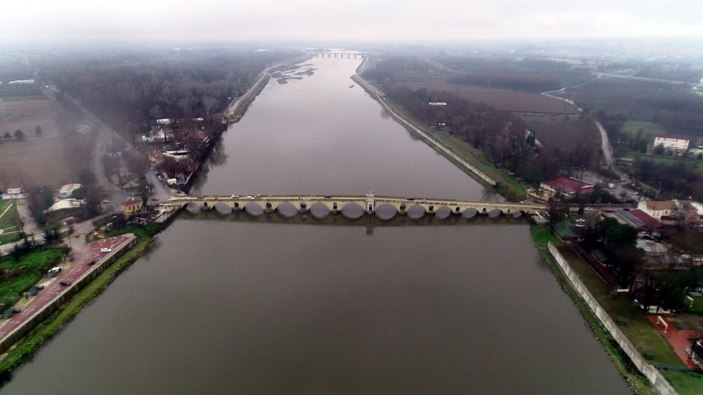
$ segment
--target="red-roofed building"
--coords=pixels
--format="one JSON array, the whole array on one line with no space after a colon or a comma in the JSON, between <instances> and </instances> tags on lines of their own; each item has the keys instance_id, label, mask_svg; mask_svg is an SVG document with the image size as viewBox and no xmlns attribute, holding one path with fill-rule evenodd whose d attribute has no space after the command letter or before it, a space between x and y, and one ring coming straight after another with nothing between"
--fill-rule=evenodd
<instances>
[{"instance_id":1,"label":"red-roofed building","mask_svg":"<svg viewBox=\"0 0 703 395\"><path fill-rule=\"evenodd\" d=\"M551 180L543 181L540 185L547 196L552 197L558 193L571 197L578 195L582 195L589 194L593 192L594 185L574 178L566 177L561 177Z\"/></svg>"},{"instance_id":2,"label":"red-roofed building","mask_svg":"<svg viewBox=\"0 0 703 395\"><path fill-rule=\"evenodd\" d=\"M143 203L141 199L129 198L131 199L126 200L121 203L122 207L122 212L125 216L129 216L138 212L142 209Z\"/></svg>"}]
</instances>

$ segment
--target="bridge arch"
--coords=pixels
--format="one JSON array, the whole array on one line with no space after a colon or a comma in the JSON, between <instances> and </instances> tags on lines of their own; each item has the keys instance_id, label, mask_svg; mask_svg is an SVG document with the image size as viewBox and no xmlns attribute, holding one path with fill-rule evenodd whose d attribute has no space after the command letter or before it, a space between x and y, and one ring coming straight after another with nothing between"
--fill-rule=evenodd
<instances>
[{"instance_id":1,"label":"bridge arch","mask_svg":"<svg viewBox=\"0 0 703 395\"><path fill-rule=\"evenodd\" d=\"M356 203L347 203L342 207L341 212L344 217L352 219L357 219L361 217L366 213L364 207Z\"/></svg>"},{"instance_id":2,"label":"bridge arch","mask_svg":"<svg viewBox=\"0 0 703 395\"><path fill-rule=\"evenodd\" d=\"M424 206L417 204L416 204L409 207L408 208L406 212L408 217L412 219L419 219L425 216L426 212L426 210Z\"/></svg>"},{"instance_id":3,"label":"bridge arch","mask_svg":"<svg viewBox=\"0 0 703 395\"><path fill-rule=\"evenodd\" d=\"M502 210L497 208L493 208L495 209L490 210L488 214L489 218L496 218L502 216L503 214Z\"/></svg>"},{"instance_id":4,"label":"bridge arch","mask_svg":"<svg viewBox=\"0 0 703 395\"><path fill-rule=\"evenodd\" d=\"M462 216L463 218L468 219L472 219L478 216L479 212L477 209L473 208L467 208L467 209L463 211Z\"/></svg>"},{"instance_id":5,"label":"bridge arch","mask_svg":"<svg viewBox=\"0 0 703 395\"><path fill-rule=\"evenodd\" d=\"M246 213L255 216L259 216L263 214L264 212L264 208L263 208L257 203L252 201L245 204L243 208Z\"/></svg>"},{"instance_id":6,"label":"bridge arch","mask_svg":"<svg viewBox=\"0 0 703 395\"><path fill-rule=\"evenodd\" d=\"M200 212L201 210L201 206L196 203L188 203L186 206L186 210L191 213L196 214Z\"/></svg>"},{"instance_id":7,"label":"bridge arch","mask_svg":"<svg viewBox=\"0 0 703 395\"><path fill-rule=\"evenodd\" d=\"M223 202L218 202L212 205L213 210L222 215L227 215L231 214L233 210L230 206Z\"/></svg>"},{"instance_id":8,"label":"bridge arch","mask_svg":"<svg viewBox=\"0 0 703 395\"><path fill-rule=\"evenodd\" d=\"M389 220L395 217L398 213L398 209L392 204L387 203L383 203L376 206L375 211L375 215L380 219L385 220Z\"/></svg>"},{"instance_id":9,"label":"bridge arch","mask_svg":"<svg viewBox=\"0 0 703 395\"><path fill-rule=\"evenodd\" d=\"M452 214L452 209L447 206L439 206L435 211L435 216L440 219L445 219L451 216Z\"/></svg>"},{"instance_id":10,"label":"bridge arch","mask_svg":"<svg viewBox=\"0 0 703 395\"><path fill-rule=\"evenodd\" d=\"M327 206L327 205L322 202L315 202L309 207L309 211L312 216L316 218L321 219L326 217L330 214L330 210Z\"/></svg>"},{"instance_id":11,"label":"bridge arch","mask_svg":"<svg viewBox=\"0 0 703 395\"><path fill-rule=\"evenodd\" d=\"M283 217L287 218L291 218L297 215L298 215L298 208L297 208L290 202L282 202L276 206L276 212Z\"/></svg>"}]
</instances>

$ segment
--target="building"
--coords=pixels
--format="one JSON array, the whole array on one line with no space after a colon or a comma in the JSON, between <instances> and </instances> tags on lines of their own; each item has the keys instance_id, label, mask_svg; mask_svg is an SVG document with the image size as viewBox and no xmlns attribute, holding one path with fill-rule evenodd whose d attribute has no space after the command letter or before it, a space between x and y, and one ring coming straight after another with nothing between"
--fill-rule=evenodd
<instances>
[{"instance_id":1,"label":"building","mask_svg":"<svg viewBox=\"0 0 703 395\"><path fill-rule=\"evenodd\" d=\"M125 216L129 216L134 214L140 211L143 207L143 203L141 199L131 198L126 200L121 203L122 207L122 212Z\"/></svg>"},{"instance_id":2,"label":"building","mask_svg":"<svg viewBox=\"0 0 703 395\"><path fill-rule=\"evenodd\" d=\"M676 135L666 134L668 135L661 135L655 136L654 140L653 147L662 146L666 151L670 151L680 155L684 153L688 150L690 142L690 138L686 136Z\"/></svg>"},{"instance_id":3,"label":"building","mask_svg":"<svg viewBox=\"0 0 703 395\"><path fill-rule=\"evenodd\" d=\"M61 199L67 199L73 197L73 193L77 190L81 188L83 186L79 183L74 183L70 184L67 184L62 186L59 191L58 194L58 198Z\"/></svg>"},{"instance_id":4,"label":"building","mask_svg":"<svg viewBox=\"0 0 703 395\"><path fill-rule=\"evenodd\" d=\"M23 197L24 190L22 188L18 187L14 187L12 188L8 188L3 196L6 199L10 199Z\"/></svg>"},{"instance_id":5,"label":"building","mask_svg":"<svg viewBox=\"0 0 703 395\"><path fill-rule=\"evenodd\" d=\"M593 192L594 185L574 178L566 177L560 177L555 179L541 182L540 186L544 192L548 197L552 197L559 193L571 197L578 195L582 195L589 194Z\"/></svg>"},{"instance_id":6,"label":"building","mask_svg":"<svg viewBox=\"0 0 703 395\"><path fill-rule=\"evenodd\" d=\"M690 148L689 148L688 152L688 156L696 158L703 158L703 146L696 146L698 147Z\"/></svg>"},{"instance_id":7,"label":"building","mask_svg":"<svg viewBox=\"0 0 703 395\"><path fill-rule=\"evenodd\" d=\"M661 201L648 200L639 202L638 209L646 213L651 217L661 222L662 217L668 217L678 211L678 206L673 200Z\"/></svg>"},{"instance_id":8,"label":"building","mask_svg":"<svg viewBox=\"0 0 703 395\"><path fill-rule=\"evenodd\" d=\"M71 198L66 199L58 200L44 212L49 213L64 210L76 209L82 207L85 202L84 200L75 199Z\"/></svg>"},{"instance_id":9,"label":"building","mask_svg":"<svg viewBox=\"0 0 703 395\"><path fill-rule=\"evenodd\" d=\"M662 227L662 225L660 221L654 218L641 209L622 209L615 212L618 222L631 226L640 231L650 231L658 229Z\"/></svg>"}]
</instances>

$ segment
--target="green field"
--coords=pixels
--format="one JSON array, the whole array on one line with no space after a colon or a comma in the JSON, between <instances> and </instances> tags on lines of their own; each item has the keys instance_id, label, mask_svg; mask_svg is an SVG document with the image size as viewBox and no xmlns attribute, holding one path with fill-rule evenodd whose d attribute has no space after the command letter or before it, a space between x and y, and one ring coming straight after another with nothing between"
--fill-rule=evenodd
<instances>
[{"instance_id":1,"label":"green field","mask_svg":"<svg viewBox=\"0 0 703 395\"><path fill-rule=\"evenodd\" d=\"M20 299L22 293L35 284L43 277L49 268L62 260L65 254L62 249L54 248L48 248L35 250L16 259L12 254L0 257L0 270L3 274L0 278L0 310L13 305Z\"/></svg>"},{"instance_id":2,"label":"green field","mask_svg":"<svg viewBox=\"0 0 703 395\"><path fill-rule=\"evenodd\" d=\"M21 228L21 223L18 211L17 210L17 205L15 200L0 200L0 244L12 242L19 239Z\"/></svg>"},{"instance_id":3,"label":"green field","mask_svg":"<svg viewBox=\"0 0 703 395\"><path fill-rule=\"evenodd\" d=\"M665 129L663 125L656 123L643 121L627 120L622 126L621 130L627 134L633 137L637 134L640 129L643 131L645 137L655 133L665 131Z\"/></svg>"},{"instance_id":4,"label":"green field","mask_svg":"<svg viewBox=\"0 0 703 395\"><path fill-rule=\"evenodd\" d=\"M645 154L632 152L628 152L626 155L640 160L647 160L652 162L656 164L663 164L668 165L672 164L683 163L695 167L699 173L703 174L703 159L689 158L669 156L655 155Z\"/></svg>"}]
</instances>

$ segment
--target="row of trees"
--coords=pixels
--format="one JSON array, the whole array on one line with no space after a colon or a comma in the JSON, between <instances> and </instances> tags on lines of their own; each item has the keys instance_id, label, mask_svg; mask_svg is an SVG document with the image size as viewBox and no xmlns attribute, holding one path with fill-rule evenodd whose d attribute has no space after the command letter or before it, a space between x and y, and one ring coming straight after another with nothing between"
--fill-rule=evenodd
<instances>
[{"instance_id":1,"label":"row of trees","mask_svg":"<svg viewBox=\"0 0 703 395\"><path fill-rule=\"evenodd\" d=\"M13 138L17 141L22 141L24 140L26 136L23 130L19 129L17 129L13 134L8 131L5 132L2 137L5 139L11 139ZM36 126L35 130L34 131L36 136L40 136L43 134L43 130L40 126Z\"/></svg>"}]
</instances>

